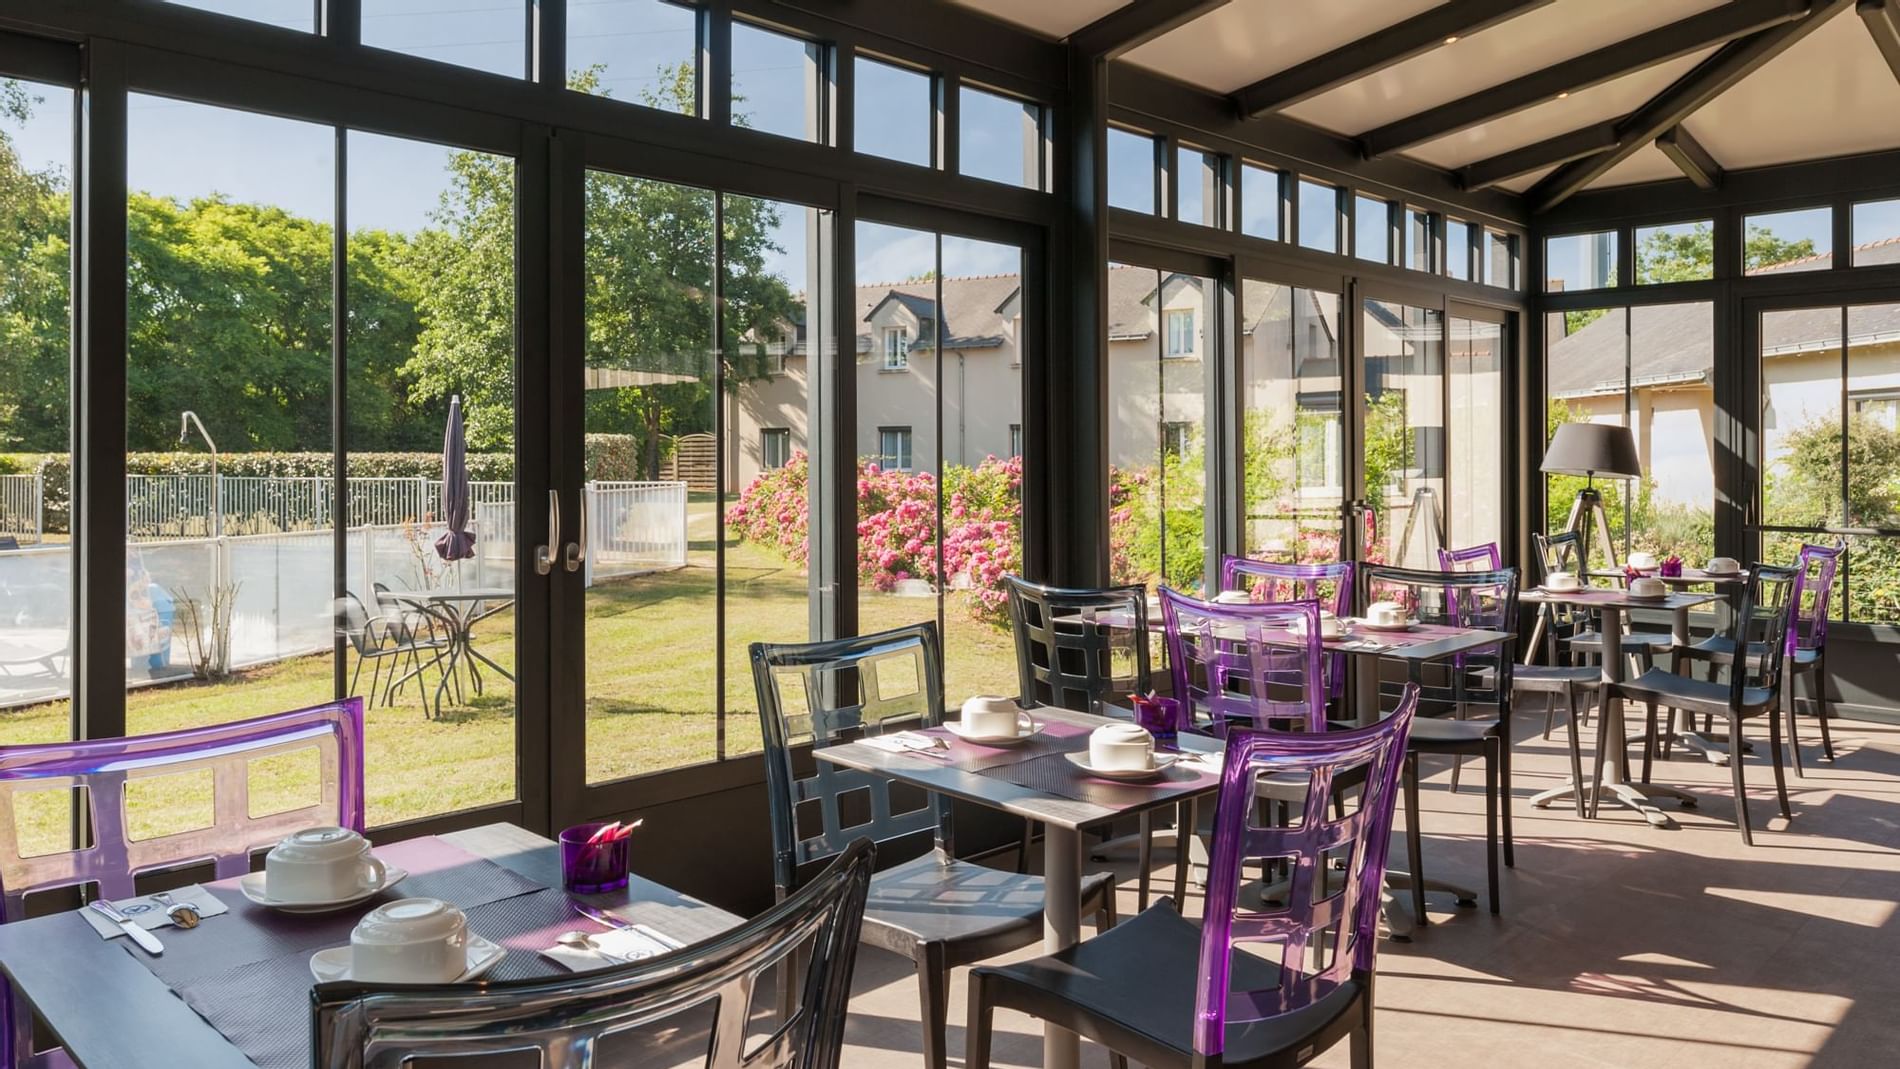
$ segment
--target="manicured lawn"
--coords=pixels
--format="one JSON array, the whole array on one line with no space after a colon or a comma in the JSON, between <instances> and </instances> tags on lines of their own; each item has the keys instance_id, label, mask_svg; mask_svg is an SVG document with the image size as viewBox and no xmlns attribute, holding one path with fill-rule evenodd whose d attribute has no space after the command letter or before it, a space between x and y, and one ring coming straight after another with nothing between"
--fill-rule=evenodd
<instances>
[{"instance_id":1,"label":"manicured lawn","mask_svg":"<svg viewBox=\"0 0 1900 1069\"><path fill-rule=\"evenodd\" d=\"M714 759L718 756L716 703L717 673L713 570L697 564L675 571L597 583L586 598L588 776L597 782ZM379 705L368 714L367 749L368 820L379 825L506 800L515 795L514 695L512 685L484 669L485 693L446 701L440 719L425 718L413 682L387 707ZM807 636L807 578L766 551L744 544L728 546L725 754L759 750L760 735L746 648L754 641L803 641ZM331 659L314 655L255 669L218 684L182 683L138 689L128 694L128 731L147 733L248 717L328 700L333 687ZM952 709L971 693L1016 693L1013 645L1006 631L970 618L960 593L953 593L946 608L946 689ZM148 835L187 829L208 809L209 785L183 776L154 780L133 799L135 834ZM59 740L68 731L69 703L57 702L0 713L0 744ZM253 798L292 804L314 792L314 765L284 758L253 766ZM862 627L875 631L933 617L935 600L864 593L861 604ZM55 847L65 836L66 796L49 793L21 811L22 832ZM477 645L491 658L512 669L514 619L506 612L477 627Z\"/></svg>"}]
</instances>

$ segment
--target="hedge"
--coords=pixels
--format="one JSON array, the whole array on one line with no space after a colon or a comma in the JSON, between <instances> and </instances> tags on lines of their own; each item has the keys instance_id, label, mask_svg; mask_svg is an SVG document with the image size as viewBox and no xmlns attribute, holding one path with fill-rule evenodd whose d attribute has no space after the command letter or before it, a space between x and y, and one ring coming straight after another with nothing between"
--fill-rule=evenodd
<instances>
[{"instance_id":1,"label":"hedge","mask_svg":"<svg viewBox=\"0 0 1900 1069\"><path fill-rule=\"evenodd\" d=\"M64 533L70 528L70 458L64 454L0 454L0 474L42 473L45 523L48 533ZM293 478L326 477L331 473L332 455L314 452L279 452L271 453L229 453L219 456L218 471L225 476ZM591 480L639 480L640 441L632 435L592 434L585 436L586 477ZM440 478L442 465L440 453L404 452L364 452L349 454L349 475L360 478ZM207 452L128 453L125 468L128 475L210 475L211 459ZM467 458L470 478L475 481L511 481L514 476L514 456L506 453L470 453Z\"/></svg>"}]
</instances>

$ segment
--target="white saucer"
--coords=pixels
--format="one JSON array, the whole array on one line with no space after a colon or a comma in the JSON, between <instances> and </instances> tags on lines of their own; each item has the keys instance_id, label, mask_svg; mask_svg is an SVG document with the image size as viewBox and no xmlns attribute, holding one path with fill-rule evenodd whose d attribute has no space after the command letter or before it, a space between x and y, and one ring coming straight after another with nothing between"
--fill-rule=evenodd
<instances>
[{"instance_id":1,"label":"white saucer","mask_svg":"<svg viewBox=\"0 0 1900 1069\"><path fill-rule=\"evenodd\" d=\"M363 887L353 894L340 899L318 902L285 902L271 898L265 891L266 872L254 872L240 878L239 885L242 894L253 903L291 914L319 914L337 911L360 903L402 881L408 874L406 870L395 866L387 866L384 881L374 886Z\"/></svg>"},{"instance_id":2,"label":"white saucer","mask_svg":"<svg viewBox=\"0 0 1900 1069\"><path fill-rule=\"evenodd\" d=\"M1032 720L1027 731L1022 731L1020 722L1018 734L994 736L978 735L966 732L961 721L945 721L942 725L945 729L963 741L984 745L1003 746L1014 745L1028 740L1040 733L1044 725L1040 722Z\"/></svg>"},{"instance_id":3,"label":"white saucer","mask_svg":"<svg viewBox=\"0 0 1900 1069\"><path fill-rule=\"evenodd\" d=\"M1379 624L1363 618L1354 620L1354 626L1363 627L1367 630L1385 632L1400 632L1409 631L1415 628L1419 622L1415 619L1409 619L1402 624Z\"/></svg>"},{"instance_id":4,"label":"white saucer","mask_svg":"<svg viewBox=\"0 0 1900 1069\"><path fill-rule=\"evenodd\" d=\"M506 949L470 932L466 949L467 967L463 973L447 982L462 982L477 978L492 968L506 956ZM346 945L322 950L313 955L309 964L312 973L319 982L328 982L354 979L350 974L352 958L351 946Z\"/></svg>"},{"instance_id":5,"label":"white saucer","mask_svg":"<svg viewBox=\"0 0 1900 1069\"><path fill-rule=\"evenodd\" d=\"M1540 585L1533 589L1539 592L1547 594L1562 595L1582 593L1591 588L1581 586L1566 588L1559 588Z\"/></svg>"},{"instance_id":6,"label":"white saucer","mask_svg":"<svg viewBox=\"0 0 1900 1069\"><path fill-rule=\"evenodd\" d=\"M1154 753L1154 767L1146 769L1097 769L1089 765L1087 752L1065 752L1065 757L1069 762L1090 775L1108 779L1124 781L1137 781L1155 778L1181 758L1178 753Z\"/></svg>"},{"instance_id":7,"label":"white saucer","mask_svg":"<svg viewBox=\"0 0 1900 1069\"><path fill-rule=\"evenodd\" d=\"M1659 594L1639 594L1629 591L1625 591L1625 596L1632 600L1648 602L1659 602L1667 600L1669 596L1669 592L1665 591Z\"/></svg>"}]
</instances>

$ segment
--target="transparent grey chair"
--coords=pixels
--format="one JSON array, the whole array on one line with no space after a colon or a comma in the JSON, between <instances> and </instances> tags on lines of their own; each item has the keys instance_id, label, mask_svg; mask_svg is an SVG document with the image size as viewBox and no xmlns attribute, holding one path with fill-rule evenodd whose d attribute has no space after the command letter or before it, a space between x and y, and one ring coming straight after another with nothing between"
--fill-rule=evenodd
<instances>
[{"instance_id":1,"label":"transparent grey chair","mask_svg":"<svg viewBox=\"0 0 1900 1069\"><path fill-rule=\"evenodd\" d=\"M825 871L771 910L721 936L647 961L555 978L458 984L377 986L348 982L320 983L312 991L313 1064L320 1069L399 1069L413 1059L539 1051L543 1069L584 1069L595 1064L601 1039L609 1033L663 1027L699 1012L713 1015L707 1069L835 1069L839 1060L862 913L874 859L874 845L861 838L844 848ZM795 971L804 966L799 1002L776 1019L777 1029L762 1037L748 1027L753 991L774 969Z\"/></svg>"},{"instance_id":2,"label":"transparent grey chair","mask_svg":"<svg viewBox=\"0 0 1900 1069\"><path fill-rule=\"evenodd\" d=\"M888 732L935 726L943 721L941 648L934 621L865 636L805 644L752 644L750 652L763 730L777 892L784 897L796 891L803 871L837 854L852 837L869 836L880 845L934 836L934 850L879 872L871 882L862 935L870 944L914 960L919 980L924 1066L941 1069L947 1064L946 1034L950 970L1038 943L1042 938L1044 884L1041 877L1005 872L956 859L949 799L939 794L922 797L907 809L886 778L793 754L795 745L821 746ZM1106 873L1084 879L1081 912L1096 914L1098 931L1115 923L1113 881Z\"/></svg>"}]
</instances>

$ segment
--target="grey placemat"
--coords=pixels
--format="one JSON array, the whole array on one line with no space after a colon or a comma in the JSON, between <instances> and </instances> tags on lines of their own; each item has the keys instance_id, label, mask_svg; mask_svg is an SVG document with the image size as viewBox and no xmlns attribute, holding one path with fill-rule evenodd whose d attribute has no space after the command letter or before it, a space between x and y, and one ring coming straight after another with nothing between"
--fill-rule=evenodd
<instances>
[{"instance_id":1,"label":"grey placemat","mask_svg":"<svg viewBox=\"0 0 1900 1069\"><path fill-rule=\"evenodd\" d=\"M925 729L922 733L945 739L948 743L950 762L960 769L974 772L1005 765L1021 763L1044 755L1078 751L1087 747L1091 729L1084 726L1052 721L1045 722L1041 734L1014 746L993 746L965 741L944 728Z\"/></svg>"},{"instance_id":2,"label":"grey placemat","mask_svg":"<svg viewBox=\"0 0 1900 1069\"><path fill-rule=\"evenodd\" d=\"M378 858L409 871L407 879L380 895L341 912L319 915L291 915L250 903L231 880L208 884L206 888L230 906L230 914L210 919L191 931L166 929L161 936L166 946L162 956L154 957L134 952L153 972L175 990L196 977L227 972L239 966L284 956L306 958L316 950L345 943L360 917L383 902L406 897L437 897L465 909L541 890L542 886L504 867L431 836L376 849Z\"/></svg>"},{"instance_id":3,"label":"grey placemat","mask_svg":"<svg viewBox=\"0 0 1900 1069\"><path fill-rule=\"evenodd\" d=\"M1117 782L1091 777L1071 763L1062 753L1034 757L1027 761L980 770L978 774L1012 783L1049 795L1116 809L1130 808L1152 803L1158 795L1171 795L1186 791L1211 789L1218 785L1219 775L1198 769L1170 767L1153 780L1136 783Z\"/></svg>"}]
</instances>

